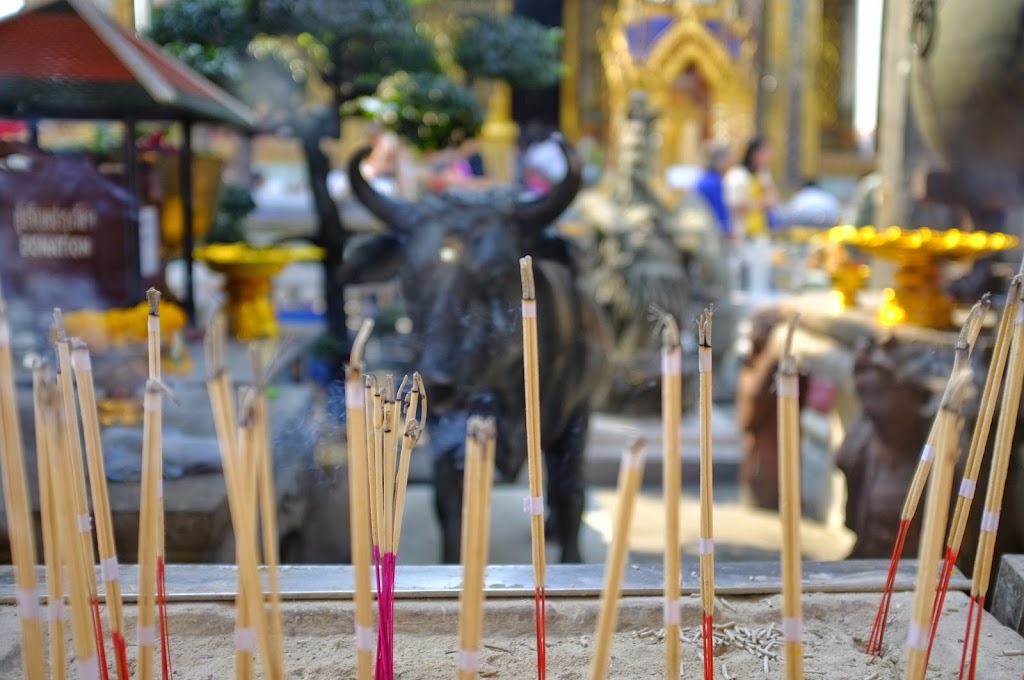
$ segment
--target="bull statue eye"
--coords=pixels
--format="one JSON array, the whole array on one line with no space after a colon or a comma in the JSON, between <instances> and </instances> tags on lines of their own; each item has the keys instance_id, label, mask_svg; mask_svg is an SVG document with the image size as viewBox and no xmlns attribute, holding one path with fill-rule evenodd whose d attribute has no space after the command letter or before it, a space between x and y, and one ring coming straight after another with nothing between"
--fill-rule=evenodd
<instances>
[{"instance_id":1,"label":"bull statue eye","mask_svg":"<svg viewBox=\"0 0 1024 680\"><path fill-rule=\"evenodd\" d=\"M441 262L450 264L456 262L460 259L463 248L461 242L450 240L446 240L441 246L438 251L438 256Z\"/></svg>"}]
</instances>

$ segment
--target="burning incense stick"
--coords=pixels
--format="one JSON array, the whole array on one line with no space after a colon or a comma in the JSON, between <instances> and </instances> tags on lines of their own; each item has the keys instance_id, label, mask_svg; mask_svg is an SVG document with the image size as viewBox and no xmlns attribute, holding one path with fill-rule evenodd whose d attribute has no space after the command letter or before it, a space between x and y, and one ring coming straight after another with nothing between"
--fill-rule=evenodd
<instances>
[{"instance_id":1,"label":"burning incense stick","mask_svg":"<svg viewBox=\"0 0 1024 680\"><path fill-rule=\"evenodd\" d=\"M680 433L682 413L682 353L680 333L676 319L665 313L662 317L662 426L663 448L663 500L665 511L664 593L665 655L665 677L675 679L680 677L680 652L681 582L680 529L680 490L681 484Z\"/></svg>"},{"instance_id":2,"label":"burning incense stick","mask_svg":"<svg viewBox=\"0 0 1024 680\"><path fill-rule=\"evenodd\" d=\"M941 409L934 420L901 512L900 522L891 557L887 577L882 596L866 649L867 654L876 655L881 653L895 581L896 573L903 551L907 535L925 488L936 450L938 434L942 430ZM974 305L962 327L955 349L953 366L946 388L946 392L961 370L966 367L990 302L986 298Z\"/></svg>"},{"instance_id":3,"label":"burning incense stick","mask_svg":"<svg viewBox=\"0 0 1024 680\"><path fill-rule=\"evenodd\" d=\"M459 680L475 680L480 677L480 655L482 636L484 592L484 578L487 561L490 517L490 494L492 485L496 429L492 418L471 417L467 424L462 525L462 559L463 581L460 593L459 644L457 663Z\"/></svg>"},{"instance_id":4,"label":"burning incense stick","mask_svg":"<svg viewBox=\"0 0 1024 680\"><path fill-rule=\"evenodd\" d=\"M354 342L346 378L346 398L349 477L350 535L355 597L355 640L357 652L357 680L368 680L372 677L374 642L372 605L370 511L367 437L366 392L363 382L362 354L373 328L372 320L366 319Z\"/></svg>"},{"instance_id":5,"label":"burning incense stick","mask_svg":"<svg viewBox=\"0 0 1024 680\"><path fill-rule=\"evenodd\" d=\"M712 399L712 355L711 351L712 311L705 310L698 321L698 337L700 440L700 589L702 605L702 645L705 680L714 680L713 632L714 598L713 490L713 473L711 421Z\"/></svg>"},{"instance_id":6,"label":"burning incense stick","mask_svg":"<svg viewBox=\"0 0 1024 680\"><path fill-rule=\"evenodd\" d=\"M139 592L137 606L137 669L139 680L149 680L153 675L153 664L156 643L157 597L157 559L159 547L158 526L156 517L160 479L162 427L158 412L161 407L162 391L158 383L150 379L145 388L143 407L143 447L140 489L139 537L138 544L138 574Z\"/></svg>"},{"instance_id":7,"label":"burning incense stick","mask_svg":"<svg viewBox=\"0 0 1024 680\"><path fill-rule=\"evenodd\" d=\"M799 410L799 380L796 362L792 354L792 342L798 318L794 316L790 321L777 376L780 506L782 529L782 546L781 565L783 589L782 626L784 641L785 677L789 680L801 680L805 674L803 666L802 566L800 528L802 509L802 500L800 480L801 452Z\"/></svg>"},{"instance_id":8,"label":"burning incense stick","mask_svg":"<svg viewBox=\"0 0 1024 680\"><path fill-rule=\"evenodd\" d=\"M943 537L948 517L952 481L959 450L959 436L963 421L961 410L963 402L970 396L972 376L970 369L963 369L951 383L939 408L946 413L940 420L941 429L938 434L935 468L930 481L918 556L919 563L911 618L906 645L907 657L904 676L906 680L924 680L927 666L927 638L941 555Z\"/></svg>"},{"instance_id":9,"label":"burning incense stick","mask_svg":"<svg viewBox=\"0 0 1024 680\"><path fill-rule=\"evenodd\" d=\"M524 502L524 509L531 517L532 557L535 591L535 618L538 665L538 680L546 678L546 562L542 478L538 343L537 330L537 307L532 258L528 256L520 260L522 287L522 323L529 489L530 495Z\"/></svg>"},{"instance_id":10,"label":"burning incense stick","mask_svg":"<svg viewBox=\"0 0 1024 680\"><path fill-rule=\"evenodd\" d=\"M94 628L95 619L91 600L94 596L90 588L90 582L95 587L94 569L87 559L85 547L81 538L80 514L73 503L57 503L58 525L60 530L61 552L65 559L70 595L73 642L77 669L79 678L100 678L102 666L97 656L98 645L102 645L102 639L97 640ZM73 498L77 481L74 477L71 459L74 453L67 441L67 431L62 422L69 416L62 410L60 393L49 387L44 394L48 458L51 465L48 472L58 498Z\"/></svg>"},{"instance_id":11,"label":"burning incense stick","mask_svg":"<svg viewBox=\"0 0 1024 680\"><path fill-rule=\"evenodd\" d=\"M15 376L11 348L11 333L4 300L0 291L0 430L0 466L12 560L15 569L23 667L27 680L42 680L45 676L44 652L38 587L35 569L36 552L30 496L27 482L15 388Z\"/></svg>"},{"instance_id":12,"label":"burning incense stick","mask_svg":"<svg viewBox=\"0 0 1024 680\"><path fill-rule=\"evenodd\" d=\"M642 440L634 443L623 455L618 481L617 496L618 501L611 545L608 553L599 616L596 629L594 650L590 676L590 680L602 680L607 677L612 637L616 623L624 568L627 556L628 538L635 498L643 478L643 465L647 446Z\"/></svg>"},{"instance_id":13,"label":"burning incense stick","mask_svg":"<svg viewBox=\"0 0 1024 680\"><path fill-rule=\"evenodd\" d=\"M995 440L979 540L977 546L971 593L971 597L959 678L972 680L975 676L981 624L985 600L990 583L996 535L998 528L1011 452L1024 383L1024 297L1019 297L1017 302L1012 341Z\"/></svg>"},{"instance_id":14,"label":"burning incense stick","mask_svg":"<svg viewBox=\"0 0 1024 680\"><path fill-rule=\"evenodd\" d=\"M283 659L283 635L279 575L278 532L273 464L269 441L269 431L266 392L268 375L259 346L253 345L249 351L254 383L253 400L253 412L255 436L258 492L258 506L260 510L260 526L262 530L262 550L268 576L270 641L275 661ZM279 671L283 676L284 672L282 667Z\"/></svg>"},{"instance_id":15,"label":"burning incense stick","mask_svg":"<svg viewBox=\"0 0 1024 680\"><path fill-rule=\"evenodd\" d=\"M87 345L76 340L73 344L72 363L74 368L85 440L85 446L93 511L95 519L102 578L104 582L105 598L118 678L122 680L129 680L126 642L124 630L118 563L106 477L99 421L90 355Z\"/></svg>"},{"instance_id":16,"label":"burning incense stick","mask_svg":"<svg viewBox=\"0 0 1024 680\"><path fill-rule=\"evenodd\" d=\"M161 665L164 680L171 680L172 670L166 602L165 521L164 512L162 435L154 454L159 462L156 470L158 475L156 503L154 507L156 534L157 604L160 627ZM148 311L147 320L148 364L149 379L161 384L161 334L159 310L161 295L156 289L150 288L147 292ZM162 399L153 417L160 421L159 430L162 434Z\"/></svg>"},{"instance_id":17,"label":"burning incense stick","mask_svg":"<svg viewBox=\"0 0 1024 680\"><path fill-rule=\"evenodd\" d=\"M65 429L65 444L68 449L72 492L69 496L76 511L80 540L83 545L83 554L87 564L95 566L96 560L92 531L92 520L89 510L85 476L82 460L83 456L74 388L71 361L71 340L66 336L61 309L57 308L53 314L57 338L56 347L58 359L58 383L63 412L63 425ZM95 573L87 579L92 609L92 617L95 636L95 647L99 656L100 669L104 680L108 677L102 624Z\"/></svg>"},{"instance_id":18,"label":"burning incense stick","mask_svg":"<svg viewBox=\"0 0 1024 680\"><path fill-rule=\"evenodd\" d=\"M1014 321L1022 288L1022 278L1018 276L1012 280L998 328L988 372L980 401L977 421L975 425L946 545L938 590L933 604L931 628L925 664L926 666L933 645L945 598L965 532L988 439L1007 360Z\"/></svg>"},{"instance_id":19,"label":"burning incense stick","mask_svg":"<svg viewBox=\"0 0 1024 680\"><path fill-rule=\"evenodd\" d=\"M57 504L58 490L54 488L51 472L53 465L49 448L48 420L46 414L46 390L52 390L52 377L48 366L44 360L37 360L32 368L34 420L37 456L37 472L40 495L40 519L46 575L47 595L47 613L50 644L50 667L52 680L65 680L67 664L65 640L63 562L60 547L61 543Z\"/></svg>"}]
</instances>

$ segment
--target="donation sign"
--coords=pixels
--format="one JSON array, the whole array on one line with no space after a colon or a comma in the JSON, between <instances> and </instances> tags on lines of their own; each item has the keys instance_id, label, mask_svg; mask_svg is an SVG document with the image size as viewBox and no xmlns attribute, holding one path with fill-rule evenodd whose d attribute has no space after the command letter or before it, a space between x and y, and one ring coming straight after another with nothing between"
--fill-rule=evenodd
<instances>
[{"instance_id":1,"label":"donation sign","mask_svg":"<svg viewBox=\"0 0 1024 680\"><path fill-rule=\"evenodd\" d=\"M7 297L20 296L41 309L59 305L67 309L120 307L133 301L140 296L139 290L130 290L139 273L137 240L131 240L133 198L121 187L102 176L86 157L68 154L51 154L19 145L0 146L0 272Z\"/></svg>"}]
</instances>

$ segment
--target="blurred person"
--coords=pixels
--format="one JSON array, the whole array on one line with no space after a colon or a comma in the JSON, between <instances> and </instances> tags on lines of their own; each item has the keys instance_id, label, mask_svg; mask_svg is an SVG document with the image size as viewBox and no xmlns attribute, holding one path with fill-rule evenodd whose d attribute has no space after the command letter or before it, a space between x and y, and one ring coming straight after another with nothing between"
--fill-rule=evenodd
<instances>
[{"instance_id":1,"label":"blurred person","mask_svg":"<svg viewBox=\"0 0 1024 680\"><path fill-rule=\"evenodd\" d=\"M568 171L568 162L560 146L561 136L553 127L543 138L539 139L528 146L523 154L522 169L522 179L527 192L537 196L546 193L563 179Z\"/></svg>"},{"instance_id":2,"label":"blurred person","mask_svg":"<svg viewBox=\"0 0 1024 680\"><path fill-rule=\"evenodd\" d=\"M400 144L397 135L376 124L372 124L368 130L368 141L371 151L361 164L362 173L372 185L380 192L392 195L398 192L398 172Z\"/></svg>"},{"instance_id":3,"label":"blurred person","mask_svg":"<svg viewBox=\"0 0 1024 680\"><path fill-rule=\"evenodd\" d=\"M439 156L434 166L434 172L431 182L431 189L436 192L442 191L453 188L462 188L477 189L491 186L490 180L485 176L483 160L474 140L466 140L455 149L451 149Z\"/></svg>"},{"instance_id":4,"label":"blurred person","mask_svg":"<svg viewBox=\"0 0 1024 680\"><path fill-rule=\"evenodd\" d=\"M725 202L724 179L731 162L731 153L728 145L720 141L711 145L708 154L707 166L702 173L694 189L706 202L712 213L716 217L722 236L726 241L731 242L733 234L731 214Z\"/></svg>"},{"instance_id":5,"label":"blurred person","mask_svg":"<svg viewBox=\"0 0 1024 680\"><path fill-rule=\"evenodd\" d=\"M799 191L793 194L782 209L783 213L780 217L780 222L790 226L802 226L824 228L830 228L838 224L841 216L841 206L839 201L833 194L822 188L816 179L807 179Z\"/></svg>"},{"instance_id":6,"label":"blurred person","mask_svg":"<svg viewBox=\"0 0 1024 680\"><path fill-rule=\"evenodd\" d=\"M748 143L741 163L728 171L724 178L724 192L726 204L730 211L735 241L742 256L742 267L745 271L745 285L741 287L754 299L766 297L773 290L772 251L770 238L771 212L778 203L777 193L770 171L773 150L767 139L757 135Z\"/></svg>"}]
</instances>

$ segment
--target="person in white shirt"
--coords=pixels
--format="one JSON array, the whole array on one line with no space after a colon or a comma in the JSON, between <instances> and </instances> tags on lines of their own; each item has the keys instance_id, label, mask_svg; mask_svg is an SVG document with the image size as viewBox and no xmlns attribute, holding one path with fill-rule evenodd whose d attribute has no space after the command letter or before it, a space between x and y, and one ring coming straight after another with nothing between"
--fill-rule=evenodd
<instances>
[{"instance_id":1,"label":"person in white shirt","mask_svg":"<svg viewBox=\"0 0 1024 680\"><path fill-rule=\"evenodd\" d=\"M754 137L747 146L742 163L727 172L724 179L724 191L726 204L732 216L732 245L737 256L731 260L735 288L744 290L753 299L766 297L772 291L772 250L769 235L769 211L777 205L777 194L770 172L772 149L770 144L764 137ZM746 280L741 282L741 275L745 269Z\"/></svg>"}]
</instances>

